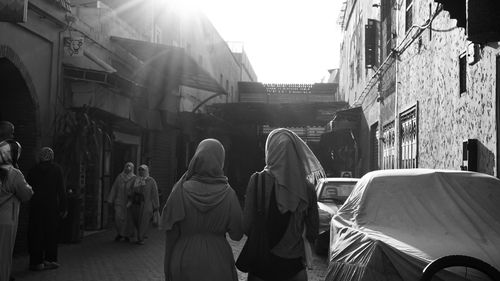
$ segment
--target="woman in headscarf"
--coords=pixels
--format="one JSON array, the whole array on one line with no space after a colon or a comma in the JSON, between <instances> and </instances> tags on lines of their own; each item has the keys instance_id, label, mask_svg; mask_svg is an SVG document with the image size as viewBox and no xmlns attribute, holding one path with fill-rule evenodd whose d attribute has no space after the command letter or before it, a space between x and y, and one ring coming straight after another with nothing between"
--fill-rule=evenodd
<instances>
[{"instance_id":1,"label":"woman in headscarf","mask_svg":"<svg viewBox=\"0 0 500 281\"><path fill-rule=\"evenodd\" d=\"M27 178L28 183L33 187L34 193L30 203L30 214L28 232L28 241L30 257L30 269L35 270L53 269L59 267L58 260L58 226L60 218L64 218L67 213L67 203L66 194L62 169L58 164L54 163L54 153L52 149L48 147L42 147L39 152L39 161L35 166L30 169Z\"/></svg>"},{"instance_id":2,"label":"woman in headscarf","mask_svg":"<svg viewBox=\"0 0 500 281\"><path fill-rule=\"evenodd\" d=\"M130 204L129 210L131 214L133 226L137 235L137 244L144 244L145 235L150 226L151 221L155 212L158 212L159 208L159 198L157 184L153 178L149 176L149 169L147 165L140 165L138 169L138 175L135 179L130 189L129 198Z\"/></svg>"},{"instance_id":3,"label":"woman in headscarf","mask_svg":"<svg viewBox=\"0 0 500 281\"><path fill-rule=\"evenodd\" d=\"M119 241L122 239L129 240L128 226L127 223L128 219L127 205L130 186L133 181L135 177L134 170L134 164L131 162L127 162L124 167L123 171L117 176L113 184L107 200L108 203L113 204L114 209L115 225L117 234L114 240Z\"/></svg>"},{"instance_id":4,"label":"woman in headscarf","mask_svg":"<svg viewBox=\"0 0 500 281\"><path fill-rule=\"evenodd\" d=\"M271 131L267 139L265 149L265 159L266 165L263 171L255 173L250 178L246 194L244 215L244 228L247 235L255 224L256 214L256 203L264 204L265 230L267 234L269 250L265 255L259 259L248 275L248 280L307 280L306 265L306 255L304 237L312 244L316 238L318 233L319 221L316 195L313 184L317 179L324 176L324 172L319 162L307 145L293 132L287 129L282 128Z\"/></svg>"},{"instance_id":5,"label":"woman in headscarf","mask_svg":"<svg viewBox=\"0 0 500 281\"><path fill-rule=\"evenodd\" d=\"M160 228L166 230L165 275L167 281L187 281L191 280L202 281L238 281L232 250L226 238L227 232L232 240L240 240L243 236L241 210L235 191L230 186L226 177L223 172L225 153L223 146L217 139L205 139L199 144L195 153L189 164L188 169L174 187L163 210Z\"/></svg>"},{"instance_id":6,"label":"woman in headscarf","mask_svg":"<svg viewBox=\"0 0 500 281\"><path fill-rule=\"evenodd\" d=\"M16 163L20 155L21 149L20 144L12 140L0 141L0 280L9 280L11 271L12 257L18 225L18 217L21 203L30 199L33 194L32 188L27 183L21 171L14 167L14 163Z\"/></svg>"}]
</instances>

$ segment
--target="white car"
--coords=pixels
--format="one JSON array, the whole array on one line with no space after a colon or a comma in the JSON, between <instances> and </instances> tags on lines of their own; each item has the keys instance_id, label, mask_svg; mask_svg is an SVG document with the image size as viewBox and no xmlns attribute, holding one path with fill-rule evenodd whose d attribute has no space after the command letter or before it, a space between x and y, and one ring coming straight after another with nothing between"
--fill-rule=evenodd
<instances>
[{"instance_id":1,"label":"white car","mask_svg":"<svg viewBox=\"0 0 500 281\"><path fill-rule=\"evenodd\" d=\"M328 250L330 227L330 221L333 216L346 200L359 179L357 178L324 178L319 180L315 188L316 190L318 201L319 223L319 236L315 244L315 249L318 254L327 254Z\"/></svg>"},{"instance_id":2,"label":"white car","mask_svg":"<svg viewBox=\"0 0 500 281\"><path fill-rule=\"evenodd\" d=\"M395 280L418 281L425 266L434 260L447 256L467 256L483 261L500 271L500 179L485 174L461 171L424 169L402 169L400 170L383 170L371 172L362 177L346 201L331 220L331 238L329 254L329 270L325 280L366 280L391 281ZM437 274L437 280L484 280L474 272L463 267L452 267Z\"/></svg>"}]
</instances>

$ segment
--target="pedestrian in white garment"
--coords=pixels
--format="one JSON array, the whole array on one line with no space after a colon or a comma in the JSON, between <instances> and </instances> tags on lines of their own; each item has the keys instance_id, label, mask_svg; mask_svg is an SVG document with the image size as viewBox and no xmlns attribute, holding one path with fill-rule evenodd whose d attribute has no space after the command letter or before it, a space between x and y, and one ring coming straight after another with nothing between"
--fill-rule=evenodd
<instances>
[{"instance_id":1,"label":"pedestrian in white garment","mask_svg":"<svg viewBox=\"0 0 500 281\"><path fill-rule=\"evenodd\" d=\"M133 183L136 176L133 171L134 171L134 164L130 162L127 162L124 167L123 171L118 175L114 182L110 192L108 198L107 202L114 205L114 211L115 223L117 234L114 241L119 241L124 239L128 242L130 234L128 222L128 210L127 205L131 184Z\"/></svg>"},{"instance_id":2,"label":"pedestrian in white garment","mask_svg":"<svg viewBox=\"0 0 500 281\"><path fill-rule=\"evenodd\" d=\"M32 188L27 183L21 171L15 167L20 154L21 149L20 144L12 140L5 140L0 142L0 281L6 281L12 278L10 275L11 271L12 257L17 230L19 213L21 202L29 200L33 194Z\"/></svg>"}]
</instances>

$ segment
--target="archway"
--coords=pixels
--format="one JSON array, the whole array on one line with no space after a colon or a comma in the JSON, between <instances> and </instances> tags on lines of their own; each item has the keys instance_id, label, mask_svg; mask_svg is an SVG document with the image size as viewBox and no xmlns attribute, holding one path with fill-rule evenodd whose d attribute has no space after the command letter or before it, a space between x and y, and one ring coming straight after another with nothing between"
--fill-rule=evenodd
<instances>
[{"instance_id":1,"label":"archway","mask_svg":"<svg viewBox=\"0 0 500 281\"><path fill-rule=\"evenodd\" d=\"M0 86L2 90L0 92L0 120L6 120L12 122L15 126L15 140L21 143L22 149L19 165L24 174L34 165L35 161L34 156L38 141L37 113L35 103L28 85L20 70L12 61L5 57L0 57ZM16 242L15 252L25 252L27 248L26 236L28 220L27 204L23 204L20 215L18 231Z\"/></svg>"}]
</instances>

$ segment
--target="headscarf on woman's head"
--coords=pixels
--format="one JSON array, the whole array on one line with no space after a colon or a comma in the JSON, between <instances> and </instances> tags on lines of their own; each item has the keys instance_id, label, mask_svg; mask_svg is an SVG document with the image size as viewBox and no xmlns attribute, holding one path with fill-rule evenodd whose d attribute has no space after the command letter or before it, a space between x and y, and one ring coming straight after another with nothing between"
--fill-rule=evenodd
<instances>
[{"instance_id":1,"label":"headscarf on woman's head","mask_svg":"<svg viewBox=\"0 0 500 281\"><path fill-rule=\"evenodd\" d=\"M276 181L276 198L280 212L284 213L288 211L294 212L306 209L309 203L307 187L308 188L307 180L312 184L318 179L325 176L324 170L316 157L304 141L293 132L287 129L280 128L272 131L269 135L266 141L265 154L265 159L266 165L264 169L274 177Z\"/></svg>"},{"instance_id":2,"label":"headscarf on woman's head","mask_svg":"<svg viewBox=\"0 0 500 281\"><path fill-rule=\"evenodd\" d=\"M40 149L39 154L39 161L42 162L48 162L53 160L54 158L54 151L49 147L44 147Z\"/></svg>"},{"instance_id":3,"label":"headscarf on woman's head","mask_svg":"<svg viewBox=\"0 0 500 281\"><path fill-rule=\"evenodd\" d=\"M170 195L163 209L160 227L165 230L170 230L176 222L183 220L185 216L184 205L183 200L176 200L181 197L190 201L199 210L203 212L209 210L221 202L225 197L229 189L228 180L223 171L224 164L225 152L223 145L217 139L205 139L199 143L195 153L188 166L187 170L174 186ZM203 185L196 185L189 188L182 188L187 179L211 185L217 185L210 189ZM176 199L170 199L178 196L180 196Z\"/></svg>"},{"instance_id":4,"label":"headscarf on woman's head","mask_svg":"<svg viewBox=\"0 0 500 281\"><path fill-rule=\"evenodd\" d=\"M128 162L124 164L124 169L123 169L121 174L124 180L127 181L128 181L134 177L135 177L134 170L134 166L135 166L132 162ZM126 172L125 174L125 170L127 166L131 166L131 172L127 174Z\"/></svg>"},{"instance_id":5,"label":"headscarf on woman's head","mask_svg":"<svg viewBox=\"0 0 500 281\"><path fill-rule=\"evenodd\" d=\"M135 181L134 186L137 186L146 185L146 181L149 177L149 169L147 165L143 164L139 166L138 169L139 171L140 169L144 170L144 176L140 176L140 175L137 176Z\"/></svg>"},{"instance_id":6,"label":"headscarf on woman's head","mask_svg":"<svg viewBox=\"0 0 500 281\"><path fill-rule=\"evenodd\" d=\"M17 163L21 153L21 145L17 142L13 140L5 140L0 142L0 166L2 167L9 166L13 166L17 168Z\"/></svg>"},{"instance_id":7,"label":"headscarf on woman's head","mask_svg":"<svg viewBox=\"0 0 500 281\"><path fill-rule=\"evenodd\" d=\"M190 179L205 183L228 183L228 180L223 171L225 155L225 151L223 146L217 139L206 139L200 142L194 155L189 164L188 169L186 172L186 180Z\"/></svg>"}]
</instances>

